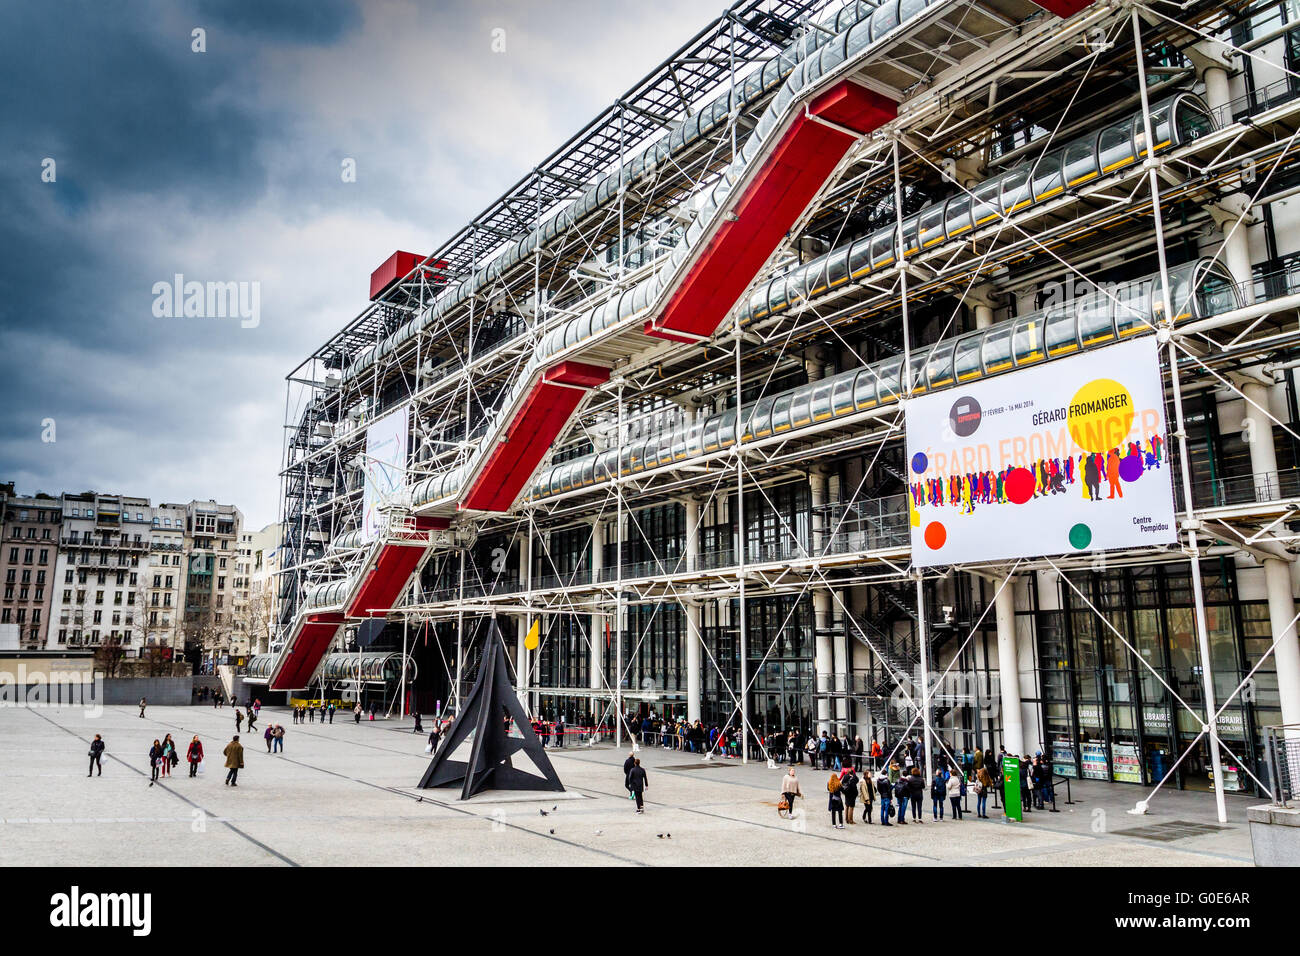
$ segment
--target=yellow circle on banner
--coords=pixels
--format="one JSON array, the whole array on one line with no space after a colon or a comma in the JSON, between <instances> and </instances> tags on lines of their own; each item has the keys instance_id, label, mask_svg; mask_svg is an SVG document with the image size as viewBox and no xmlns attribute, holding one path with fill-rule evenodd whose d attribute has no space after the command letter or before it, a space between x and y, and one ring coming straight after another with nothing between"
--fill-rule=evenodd
<instances>
[{"instance_id":1,"label":"yellow circle on banner","mask_svg":"<svg viewBox=\"0 0 1300 956\"><path fill-rule=\"evenodd\" d=\"M525 637L524 645L526 649L532 651L538 648L540 641L539 626L536 623L527 633Z\"/></svg>"},{"instance_id":2,"label":"yellow circle on banner","mask_svg":"<svg viewBox=\"0 0 1300 956\"><path fill-rule=\"evenodd\" d=\"M1076 445L1088 452L1101 453L1122 445L1130 432L1135 415L1133 400L1127 388L1117 381L1109 379L1096 379L1086 384L1075 393L1067 410L1067 421L1070 434Z\"/></svg>"}]
</instances>

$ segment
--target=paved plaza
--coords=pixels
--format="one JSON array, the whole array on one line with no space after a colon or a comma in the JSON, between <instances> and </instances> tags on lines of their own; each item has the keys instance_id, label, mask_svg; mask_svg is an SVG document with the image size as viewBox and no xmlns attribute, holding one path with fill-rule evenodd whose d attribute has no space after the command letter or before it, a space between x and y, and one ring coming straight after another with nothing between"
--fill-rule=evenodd
<instances>
[{"instance_id":1,"label":"paved plaza","mask_svg":"<svg viewBox=\"0 0 1300 956\"><path fill-rule=\"evenodd\" d=\"M1035 813L1020 825L973 818L932 824L927 799L923 826L830 828L823 795L826 773L800 768L810 810L803 828L777 817L778 769L726 760L704 763L698 756L648 747L639 754L650 775L646 814L638 817L621 786L625 749L602 747L551 751L554 766L570 792L563 797L484 794L465 805L452 790L422 791L413 788L430 760L409 719L355 723L339 714L334 723L295 726L282 708L264 708L257 732L242 736L247 756L237 790L223 786L220 752L235 730L232 710L207 707L150 707L142 720L134 707L108 707L95 717L78 708L0 708L0 863L7 865L595 865L616 864L755 865L1242 866L1252 864L1245 809L1257 799L1230 797L1228 826L1218 830L1210 793L1161 792L1144 818L1125 813L1146 790L1129 785L1075 782L1074 803L1055 814ZM170 731L182 751L197 732L209 756L205 775L190 780L183 761L175 776L150 789L147 753L152 742ZM96 732L107 742L102 778L86 779L87 747ZM268 755L260 730L270 721L286 726L285 753Z\"/></svg>"}]
</instances>

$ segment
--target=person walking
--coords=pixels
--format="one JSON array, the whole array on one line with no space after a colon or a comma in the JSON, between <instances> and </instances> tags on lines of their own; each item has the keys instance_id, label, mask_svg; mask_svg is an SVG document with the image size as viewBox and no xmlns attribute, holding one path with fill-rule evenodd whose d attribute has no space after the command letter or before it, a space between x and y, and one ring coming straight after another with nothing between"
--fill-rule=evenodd
<instances>
[{"instance_id":1,"label":"person walking","mask_svg":"<svg viewBox=\"0 0 1300 956\"><path fill-rule=\"evenodd\" d=\"M257 715L255 710L250 706L247 712L247 731L251 734L255 729L255 723Z\"/></svg>"},{"instance_id":2,"label":"person walking","mask_svg":"<svg viewBox=\"0 0 1300 956\"><path fill-rule=\"evenodd\" d=\"M335 711L336 709L335 705L332 700L328 707L329 722L332 726Z\"/></svg>"},{"instance_id":3,"label":"person walking","mask_svg":"<svg viewBox=\"0 0 1300 956\"><path fill-rule=\"evenodd\" d=\"M360 724L362 712L361 704L358 702L354 707L353 714L354 712L354 722L358 725Z\"/></svg>"},{"instance_id":4,"label":"person walking","mask_svg":"<svg viewBox=\"0 0 1300 956\"><path fill-rule=\"evenodd\" d=\"M874 789L870 768L861 773L858 784L858 793L863 805L862 820L869 825L872 821Z\"/></svg>"},{"instance_id":5,"label":"person walking","mask_svg":"<svg viewBox=\"0 0 1300 956\"><path fill-rule=\"evenodd\" d=\"M101 762L102 754L105 749L105 744L100 734L96 734L94 739L90 744L88 756L90 762L88 776L89 777L95 774L96 769L98 769L98 775L102 775L102 764Z\"/></svg>"},{"instance_id":6,"label":"person walking","mask_svg":"<svg viewBox=\"0 0 1300 956\"><path fill-rule=\"evenodd\" d=\"M266 744L266 748L268 753L272 752L274 732L274 725L270 724L265 728L263 736ZM250 724L250 730L252 729Z\"/></svg>"},{"instance_id":7,"label":"person walking","mask_svg":"<svg viewBox=\"0 0 1300 956\"><path fill-rule=\"evenodd\" d=\"M160 766L162 756L162 746L159 740L155 739L149 751L149 758L151 770L150 788L159 780Z\"/></svg>"},{"instance_id":8,"label":"person walking","mask_svg":"<svg viewBox=\"0 0 1300 956\"><path fill-rule=\"evenodd\" d=\"M563 714L559 714L555 723L554 731L555 735L555 747L561 749L564 747L565 721Z\"/></svg>"},{"instance_id":9,"label":"person walking","mask_svg":"<svg viewBox=\"0 0 1300 956\"><path fill-rule=\"evenodd\" d=\"M244 750L237 733L222 751L226 759L224 764L228 771L225 783L233 787L237 787L237 778L239 770L244 767Z\"/></svg>"},{"instance_id":10,"label":"person walking","mask_svg":"<svg viewBox=\"0 0 1300 956\"><path fill-rule=\"evenodd\" d=\"M946 793L951 806L953 820L961 820L963 815L961 801L965 787L965 778L961 772L954 770L950 775L946 784Z\"/></svg>"},{"instance_id":11,"label":"person walking","mask_svg":"<svg viewBox=\"0 0 1300 956\"><path fill-rule=\"evenodd\" d=\"M423 728L420 714L417 710L414 714L414 722L413 733L423 733Z\"/></svg>"},{"instance_id":12,"label":"person walking","mask_svg":"<svg viewBox=\"0 0 1300 956\"><path fill-rule=\"evenodd\" d=\"M431 754L436 754L440 738L440 733L438 724L436 721L429 735L427 752Z\"/></svg>"},{"instance_id":13,"label":"person walking","mask_svg":"<svg viewBox=\"0 0 1300 956\"><path fill-rule=\"evenodd\" d=\"M636 803L636 811L639 815L644 812L643 798L645 790L649 788L647 775L639 759L635 759L632 767L628 775L628 784Z\"/></svg>"},{"instance_id":14,"label":"person walking","mask_svg":"<svg viewBox=\"0 0 1300 956\"><path fill-rule=\"evenodd\" d=\"M845 814L845 824L854 825L854 811L858 794L859 778L851 762L846 762L841 777L841 789L843 794Z\"/></svg>"},{"instance_id":15,"label":"person walking","mask_svg":"<svg viewBox=\"0 0 1300 956\"><path fill-rule=\"evenodd\" d=\"M628 756L624 763L623 768L625 776L625 788L629 794L629 799L633 798L630 773L637 763L633 750L629 752Z\"/></svg>"},{"instance_id":16,"label":"person walking","mask_svg":"<svg viewBox=\"0 0 1300 956\"><path fill-rule=\"evenodd\" d=\"M790 764L787 773L782 779L781 799L787 804L789 814L793 819L795 811L795 798L803 796L794 765Z\"/></svg>"},{"instance_id":17,"label":"person walking","mask_svg":"<svg viewBox=\"0 0 1300 956\"><path fill-rule=\"evenodd\" d=\"M145 697L142 697L139 702L139 717L144 719L147 703L147 701Z\"/></svg>"},{"instance_id":18,"label":"person walking","mask_svg":"<svg viewBox=\"0 0 1300 956\"><path fill-rule=\"evenodd\" d=\"M195 734L187 748L187 760L190 770L189 775L192 779L197 776L199 764L203 761L203 748L198 736Z\"/></svg>"},{"instance_id":19,"label":"person walking","mask_svg":"<svg viewBox=\"0 0 1300 956\"><path fill-rule=\"evenodd\" d=\"M831 824L833 828L844 829L844 803L841 780L838 774L832 774L827 784L828 798L828 807L831 817Z\"/></svg>"},{"instance_id":20,"label":"person walking","mask_svg":"<svg viewBox=\"0 0 1300 956\"><path fill-rule=\"evenodd\" d=\"M160 769L160 775L163 777L170 777L171 770L176 759L174 742L170 734L166 734L162 742L162 759Z\"/></svg>"},{"instance_id":21,"label":"person walking","mask_svg":"<svg viewBox=\"0 0 1300 956\"><path fill-rule=\"evenodd\" d=\"M274 752L282 753L284 744L285 730L281 724L275 726L275 733L273 738Z\"/></svg>"},{"instance_id":22,"label":"person walking","mask_svg":"<svg viewBox=\"0 0 1300 956\"><path fill-rule=\"evenodd\" d=\"M242 729L243 716L242 711L236 708L235 713L236 732L239 733Z\"/></svg>"}]
</instances>

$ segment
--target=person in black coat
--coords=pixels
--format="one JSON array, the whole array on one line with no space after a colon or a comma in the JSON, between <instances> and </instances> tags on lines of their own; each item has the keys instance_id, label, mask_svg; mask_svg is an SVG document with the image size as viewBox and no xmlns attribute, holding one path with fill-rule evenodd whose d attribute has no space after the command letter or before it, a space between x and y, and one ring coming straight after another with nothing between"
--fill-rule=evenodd
<instances>
[{"instance_id":1,"label":"person in black coat","mask_svg":"<svg viewBox=\"0 0 1300 956\"><path fill-rule=\"evenodd\" d=\"M634 752L630 751L627 758L624 763L623 767L625 778L625 788L628 792L631 798L632 790L630 776L632 770L638 762L634 755Z\"/></svg>"},{"instance_id":2,"label":"person in black coat","mask_svg":"<svg viewBox=\"0 0 1300 956\"><path fill-rule=\"evenodd\" d=\"M850 825L855 823L853 817L857 799L859 778L850 765L848 765L845 772L841 776L841 785L845 814L845 823Z\"/></svg>"},{"instance_id":3,"label":"person in black coat","mask_svg":"<svg viewBox=\"0 0 1300 956\"><path fill-rule=\"evenodd\" d=\"M90 767L90 772L88 772L88 777L92 775L97 768L99 775L102 775L102 766L101 762L102 754L105 748L105 744L100 734L96 734L94 740L91 742L89 751Z\"/></svg>"},{"instance_id":4,"label":"person in black coat","mask_svg":"<svg viewBox=\"0 0 1300 956\"><path fill-rule=\"evenodd\" d=\"M641 766L639 759L633 759L633 765L628 772L627 785L636 800L636 813L643 813L643 795L648 786L648 780L646 772Z\"/></svg>"},{"instance_id":5,"label":"person in black coat","mask_svg":"<svg viewBox=\"0 0 1300 956\"><path fill-rule=\"evenodd\" d=\"M922 822L922 805L926 786L925 781L921 774L919 767L912 767L912 775L908 778L909 790L909 803L911 807L913 820L917 822Z\"/></svg>"}]
</instances>

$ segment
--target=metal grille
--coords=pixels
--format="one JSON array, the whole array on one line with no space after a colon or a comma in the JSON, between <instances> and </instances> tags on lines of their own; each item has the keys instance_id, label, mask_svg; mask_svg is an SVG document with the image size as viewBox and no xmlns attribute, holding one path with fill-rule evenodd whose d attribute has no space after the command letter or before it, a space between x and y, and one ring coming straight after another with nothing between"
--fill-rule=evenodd
<instances>
[{"instance_id":1,"label":"metal grille","mask_svg":"<svg viewBox=\"0 0 1300 956\"><path fill-rule=\"evenodd\" d=\"M1300 724L1265 726L1264 730L1270 779L1269 784L1275 804L1284 806L1296 796L1295 781L1300 772Z\"/></svg>"}]
</instances>

